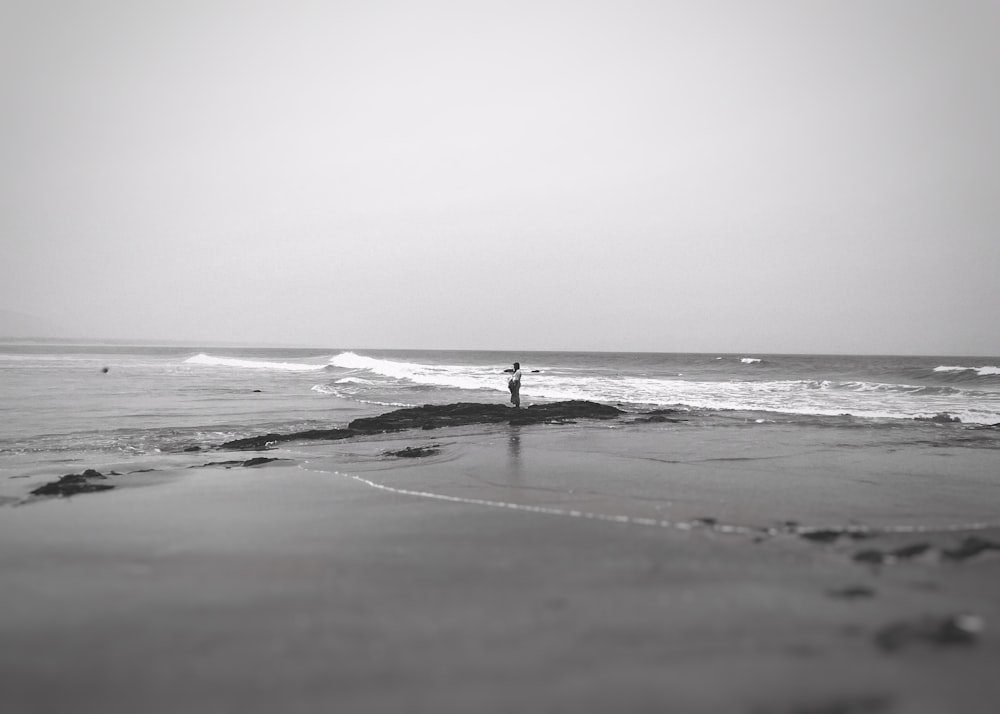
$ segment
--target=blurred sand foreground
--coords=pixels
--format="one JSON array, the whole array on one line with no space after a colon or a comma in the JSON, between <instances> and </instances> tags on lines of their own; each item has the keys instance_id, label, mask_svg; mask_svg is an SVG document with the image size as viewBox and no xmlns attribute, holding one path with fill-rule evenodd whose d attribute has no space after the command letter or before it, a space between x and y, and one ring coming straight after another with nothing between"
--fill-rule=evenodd
<instances>
[{"instance_id":1,"label":"blurred sand foreground","mask_svg":"<svg viewBox=\"0 0 1000 714\"><path fill-rule=\"evenodd\" d=\"M597 425L462 428L379 436L327 444L294 444L266 455L288 459L253 468L183 468L113 478L114 491L0 507L0 679L4 712L747 712L751 713L996 712L1000 695L1000 528L979 527L1000 518L1000 460L995 449L893 441L892 435L802 427L693 432L656 426L619 428ZM419 459L385 455L407 447L431 447ZM33 477L17 484L24 492L45 480ZM854 538L834 532L848 525L859 531Z\"/></svg>"}]
</instances>

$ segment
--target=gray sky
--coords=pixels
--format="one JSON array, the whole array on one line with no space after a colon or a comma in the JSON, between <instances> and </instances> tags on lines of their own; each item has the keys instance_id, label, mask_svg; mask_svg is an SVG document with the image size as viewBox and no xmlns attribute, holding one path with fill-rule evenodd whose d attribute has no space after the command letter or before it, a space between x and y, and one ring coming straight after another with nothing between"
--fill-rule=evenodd
<instances>
[{"instance_id":1,"label":"gray sky","mask_svg":"<svg viewBox=\"0 0 1000 714\"><path fill-rule=\"evenodd\" d=\"M719 2L184 2L0 0L0 309L34 315L74 335L357 347L1000 354L1000 3L943 1Z\"/></svg>"}]
</instances>

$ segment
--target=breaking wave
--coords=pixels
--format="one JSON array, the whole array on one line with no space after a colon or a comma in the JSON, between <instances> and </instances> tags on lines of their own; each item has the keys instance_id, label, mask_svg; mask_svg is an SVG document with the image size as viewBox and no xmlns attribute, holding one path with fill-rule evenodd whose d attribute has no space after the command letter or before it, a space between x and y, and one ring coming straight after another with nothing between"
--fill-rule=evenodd
<instances>
[{"instance_id":1,"label":"breaking wave","mask_svg":"<svg viewBox=\"0 0 1000 714\"><path fill-rule=\"evenodd\" d=\"M242 359L227 357L219 357L201 353L184 360L184 364L254 370L290 372L313 372L327 369L327 364L316 364L281 362Z\"/></svg>"},{"instance_id":2,"label":"breaking wave","mask_svg":"<svg viewBox=\"0 0 1000 714\"><path fill-rule=\"evenodd\" d=\"M982 377L993 376L1000 376L1000 367L994 366L971 367L959 366L952 366L942 365L934 368L932 372L941 373L969 373L973 372L978 376Z\"/></svg>"},{"instance_id":3,"label":"breaking wave","mask_svg":"<svg viewBox=\"0 0 1000 714\"><path fill-rule=\"evenodd\" d=\"M353 352L343 352L330 359L330 365L337 368L355 371L365 371L371 374L396 380L415 385L472 390L486 389L493 390L505 388L505 380L498 381L497 369L493 367L478 367L470 365L433 365L389 360L359 355Z\"/></svg>"},{"instance_id":4,"label":"breaking wave","mask_svg":"<svg viewBox=\"0 0 1000 714\"><path fill-rule=\"evenodd\" d=\"M963 422L986 423L1000 422L1000 397L997 392L979 391L941 384L929 385L856 380L783 379L765 381L737 378L732 372L727 379L683 378L675 374L656 375L539 365L543 369L525 372L521 393L523 397L548 400L581 399L641 408L666 406L699 409L778 412L801 415L849 415L874 418L908 419L929 417L943 412L959 416ZM329 384L313 387L317 391L368 403L401 403L410 399L421 403L437 398L453 400L467 398L460 393L468 390L506 392L506 377L500 365L430 364L391 360L344 352L333 357L329 362L339 373ZM757 358L743 357L743 364L756 364ZM418 400L414 391L424 392Z\"/></svg>"}]
</instances>

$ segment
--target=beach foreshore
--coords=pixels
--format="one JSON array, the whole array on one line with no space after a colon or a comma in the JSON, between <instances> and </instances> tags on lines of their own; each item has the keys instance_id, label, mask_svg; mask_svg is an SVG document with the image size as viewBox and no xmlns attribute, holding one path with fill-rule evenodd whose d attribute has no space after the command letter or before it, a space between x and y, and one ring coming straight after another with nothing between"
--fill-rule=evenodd
<instances>
[{"instance_id":1,"label":"beach foreshore","mask_svg":"<svg viewBox=\"0 0 1000 714\"><path fill-rule=\"evenodd\" d=\"M0 638L4 711L13 712L298 712L510 712L993 712L1000 693L1000 542L997 450L902 439L896 431L769 425L700 430L677 424L581 424L523 426L500 424L375 435L329 443L290 443L265 454L282 460L252 467L202 466L227 455L182 455L173 467L110 477L114 490L65 498L37 499L0 509ZM37 474L3 488L27 490L45 479Z\"/></svg>"}]
</instances>

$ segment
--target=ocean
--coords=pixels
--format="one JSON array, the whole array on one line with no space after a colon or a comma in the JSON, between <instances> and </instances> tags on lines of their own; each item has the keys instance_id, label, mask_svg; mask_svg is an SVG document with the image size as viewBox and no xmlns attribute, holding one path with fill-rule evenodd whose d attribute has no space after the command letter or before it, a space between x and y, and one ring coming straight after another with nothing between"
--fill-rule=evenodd
<instances>
[{"instance_id":1,"label":"ocean","mask_svg":"<svg viewBox=\"0 0 1000 714\"><path fill-rule=\"evenodd\" d=\"M459 402L508 402L505 369L518 360L523 371L522 404L577 399L613 404L635 414L669 408L705 427L727 424L830 424L868 428L888 427L976 437L977 445L997 445L1000 420L1000 357L614 353L252 348L107 344L50 344L6 342L0 345L0 466L5 470L48 469L65 462L141 461L213 447L228 440L268 432L286 432L346 425L350 420L405 406Z\"/></svg>"}]
</instances>

